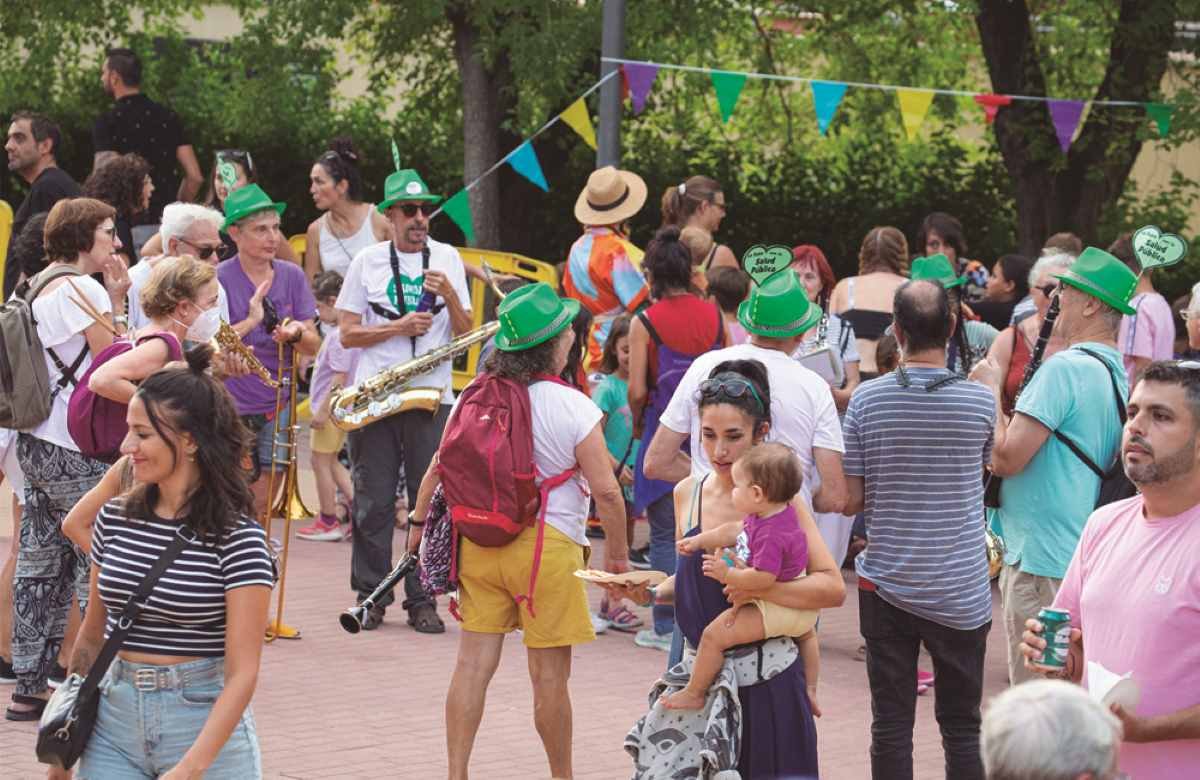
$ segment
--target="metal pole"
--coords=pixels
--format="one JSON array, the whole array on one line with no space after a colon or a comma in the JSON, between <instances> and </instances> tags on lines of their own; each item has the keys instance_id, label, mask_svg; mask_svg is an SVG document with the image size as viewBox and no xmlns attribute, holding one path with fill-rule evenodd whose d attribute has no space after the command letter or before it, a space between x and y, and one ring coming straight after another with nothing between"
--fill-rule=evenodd
<instances>
[{"instance_id":1,"label":"metal pole","mask_svg":"<svg viewBox=\"0 0 1200 780\"><path fill-rule=\"evenodd\" d=\"M600 91L600 115L597 160L597 167L611 165L620 167L621 78L611 78L603 84ZM602 57L623 58L625 36L625 0L604 0L602 32ZM601 77L620 67L617 63L604 62L601 68Z\"/></svg>"}]
</instances>

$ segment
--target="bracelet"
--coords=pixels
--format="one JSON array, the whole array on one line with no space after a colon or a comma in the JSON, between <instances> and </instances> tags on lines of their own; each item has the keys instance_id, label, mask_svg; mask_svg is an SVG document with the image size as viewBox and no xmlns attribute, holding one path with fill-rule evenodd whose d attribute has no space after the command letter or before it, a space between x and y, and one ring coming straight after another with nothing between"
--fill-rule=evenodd
<instances>
[{"instance_id":1,"label":"bracelet","mask_svg":"<svg viewBox=\"0 0 1200 780\"><path fill-rule=\"evenodd\" d=\"M123 315L117 315L113 317L113 321L114 325L128 326L128 319L127 315L121 314Z\"/></svg>"},{"instance_id":2,"label":"bracelet","mask_svg":"<svg viewBox=\"0 0 1200 780\"><path fill-rule=\"evenodd\" d=\"M414 512L410 511L407 516L407 522L409 526L418 528L422 527L426 524L425 521L416 521L414 516Z\"/></svg>"},{"instance_id":3,"label":"bracelet","mask_svg":"<svg viewBox=\"0 0 1200 780\"><path fill-rule=\"evenodd\" d=\"M649 598L647 602L640 605L640 606L645 607L651 607L655 605L657 598L656 587L651 585L648 589Z\"/></svg>"}]
</instances>

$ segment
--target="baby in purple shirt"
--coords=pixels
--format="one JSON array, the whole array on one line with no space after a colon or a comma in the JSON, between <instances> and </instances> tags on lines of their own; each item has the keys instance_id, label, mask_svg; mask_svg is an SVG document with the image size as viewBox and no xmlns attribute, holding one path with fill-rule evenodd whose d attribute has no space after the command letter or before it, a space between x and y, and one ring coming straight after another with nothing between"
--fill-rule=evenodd
<instances>
[{"instance_id":1,"label":"baby in purple shirt","mask_svg":"<svg viewBox=\"0 0 1200 780\"><path fill-rule=\"evenodd\" d=\"M759 443L732 465L732 502L735 509L747 515L742 523L731 523L678 541L680 554L693 554L702 550L716 551L706 556L702 567L706 575L718 581L756 590L805 576L808 563L808 541L791 500L801 490L803 478L799 460L791 449L780 443ZM814 700L820 654L813 629L818 615L817 610L799 610L756 598L751 609L732 607L713 620L704 630L687 687L663 699L663 707L675 709L698 709L704 706L707 692L721 670L726 649L779 636L798 637L810 696ZM735 545L744 528L749 554L747 561L734 560L725 549Z\"/></svg>"}]
</instances>

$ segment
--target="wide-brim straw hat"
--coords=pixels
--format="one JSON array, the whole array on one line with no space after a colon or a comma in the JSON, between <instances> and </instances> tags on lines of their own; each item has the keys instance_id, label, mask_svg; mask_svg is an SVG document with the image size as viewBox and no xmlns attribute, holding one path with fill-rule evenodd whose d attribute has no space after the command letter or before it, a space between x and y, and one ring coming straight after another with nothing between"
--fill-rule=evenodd
<instances>
[{"instance_id":1,"label":"wide-brim straw hat","mask_svg":"<svg viewBox=\"0 0 1200 780\"><path fill-rule=\"evenodd\" d=\"M596 170L590 175L586 186L580 194L575 205L575 217L582 225L612 225L621 223L637 214L646 202L647 188L643 179L635 173L618 169L612 166L606 166Z\"/></svg>"}]
</instances>

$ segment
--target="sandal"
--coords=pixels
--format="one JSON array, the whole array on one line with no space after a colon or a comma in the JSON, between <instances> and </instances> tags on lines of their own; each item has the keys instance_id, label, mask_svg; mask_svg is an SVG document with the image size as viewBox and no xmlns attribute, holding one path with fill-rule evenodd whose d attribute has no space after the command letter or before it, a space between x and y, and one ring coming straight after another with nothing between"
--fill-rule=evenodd
<instances>
[{"instance_id":1,"label":"sandal","mask_svg":"<svg viewBox=\"0 0 1200 780\"><path fill-rule=\"evenodd\" d=\"M440 634L445 632L445 626L433 605L425 604L411 608L406 622L418 632L429 634Z\"/></svg>"},{"instance_id":2,"label":"sandal","mask_svg":"<svg viewBox=\"0 0 1200 780\"><path fill-rule=\"evenodd\" d=\"M15 709L11 707L6 708L5 719L12 721L39 721L48 701L39 697L17 694L12 694L12 703L26 705L31 709Z\"/></svg>"}]
</instances>

